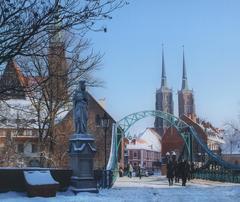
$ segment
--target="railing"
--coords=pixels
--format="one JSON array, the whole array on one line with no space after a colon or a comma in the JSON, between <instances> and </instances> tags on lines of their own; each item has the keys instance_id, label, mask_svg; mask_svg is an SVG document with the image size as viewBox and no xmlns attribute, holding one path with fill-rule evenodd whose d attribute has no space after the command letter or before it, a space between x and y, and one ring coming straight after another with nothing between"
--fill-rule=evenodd
<instances>
[{"instance_id":1,"label":"railing","mask_svg":"<svg viewBox=\"0 0 240 202\"><path fill-rule=\"evenodd\" d=\"M215 181L226 182L236 183L240 183L240 172L238 172L230 170L218 170L220 171L214 170L198 170L194 173L194 177L198 179L202 179Z\"/></svg>"},{"instance_id":2,"label":"railing","mask_svg":"<svg viewBox=\"0 0 240 202\"><path fill-rule=\"evenodd\" d=\"M230 182L239 182L240 178L240 166L235 165L230 163L223 160L217 155L212 152L197 133L194 128L186 123L180 119L170 114L164 112L158 111L143 111L137 113L131 114L125 117L115 124L113 125L112 136L112 140L110 156L107 167L106 182L108 188L112 186L118 176L118 150L119 144L118 137L124 137L128 129L139 120L146 117L151 116L159 117L167 121L178 130L184 141L188 152L188 155L192 155L192 138L200 145L204 152L208 155L208 159L214 162L219 166L221 171L217 170L207 170L208 168L206 165L204 168L205 170L199 170L195 173L195 177L204 179L215 180ZM191 161L193 156L190 156Z\"/></svg>"},{"instance_id":3,"label":"railing","mask_svg":"<svg viewBox=\"0 0 240 202\"><path fill-rule=\"evenodd\" d=\"M240 166L238 165L233 164L223 160L220 156L214 153L213 153L203 141L196 132L193 127L189 127L190 131L193 136L193 137L196 141L202 148L207 154L211 160L215 162L217 164L221 166L225 169L234 170L240 171Z\"/></svg>"}]
</instances>

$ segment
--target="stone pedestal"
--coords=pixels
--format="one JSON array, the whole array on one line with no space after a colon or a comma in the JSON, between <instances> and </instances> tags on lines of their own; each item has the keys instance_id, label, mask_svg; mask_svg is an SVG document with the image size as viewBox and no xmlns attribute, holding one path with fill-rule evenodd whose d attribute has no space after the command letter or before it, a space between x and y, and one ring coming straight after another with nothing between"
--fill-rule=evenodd
<instances>
[{"instance_id":1,"label":"stone pedestal","mask_svg":"<svg viewBox=\"0 0 240 202\"><path fill-rule=\"evenodd\" d=\"M69 150L70 156L70 164L72 171L73 169L73 174L71 178L71 188L74 193L83 192L98 192L97 185L97 184L94 178L93 167L93 160L96 150L94 143L94 138L88 134L73 134L70 139L70 146Z\"/></svg>"}]
</instances>

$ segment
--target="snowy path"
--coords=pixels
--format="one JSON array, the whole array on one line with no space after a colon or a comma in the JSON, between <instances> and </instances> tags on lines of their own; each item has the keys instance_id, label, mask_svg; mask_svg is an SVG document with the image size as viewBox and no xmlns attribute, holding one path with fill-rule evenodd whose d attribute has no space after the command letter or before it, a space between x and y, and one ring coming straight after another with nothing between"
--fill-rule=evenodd
<instances>
[{"instance_id":1,"label":"snowy path","mask_svg":"<svg viewBox=\"0 0 240 202\"><path fill-rule=\"evenodd\" d=\"M30 202L34 201L39 202L149 202L187 202L185 201L194 202L235 202L240 201L240 184L236 184L215 182L199 180L193 180L188 183L186 187L183 187L178 184L169 187L165 178L166 177L159 177L145 177L140 180L138 178L134 178L130 179L126 177L118 179L113 188L108 190L100 190L100 194L83 193L79 193L76 197L70 192L58 193L56 198L42 198L38 197L34 198L27 198L25 193L17 193L13 192L9 193L0 193L0 202Z\"/></svg>"}]
</instances>

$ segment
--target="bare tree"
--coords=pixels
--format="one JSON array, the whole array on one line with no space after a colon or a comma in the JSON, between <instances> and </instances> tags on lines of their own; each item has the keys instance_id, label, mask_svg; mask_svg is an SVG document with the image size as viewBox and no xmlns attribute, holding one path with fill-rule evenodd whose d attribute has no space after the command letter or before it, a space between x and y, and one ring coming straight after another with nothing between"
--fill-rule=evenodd
<instances>
[{"instance_id":1,"label":"bare tree","mask_svg":"<svg viewBox=\"0 0 240 202\"><path fill-rule=\"evenodd\" d=\"M239 123L236 122L236 121L232 121L225 124L224 136L225 144L223 146L223 151L232 154L236 151L237 148L240 152L240 128Z\"/></svg>"},{"instance_id":2,"label":"bare tree","mask_svg":"<svg viewBox=\"0 0 240 202\"><path fill-rule=\"evenodd\" d=\"M50 43L49 48L43 49L42 50L40 55L33 55L29 57L19 57L18 60L19 66L25 77L28 81L26 88L27 99L29 99L31 104L28 109L29 109L28 113L31 114L31 120L35 120L38 130L39 148L40 153L44 154L45 159L51 160L51 154L53 151L53 144L58 144L56 136L54 132L55 124L59 122L71 109L71 97L75 88L81 78L82 79L87 80L88 85L93 86L97 86L102 83L95 79L91 75L98 67L101 61L101 55L95 53L91 50L89 50L89 41L82 39L76 43L76 41L68 40L64 42L60 41ZM20 111L24 109L19 108Z\"/></svg>"},{"instance_id":3,"label":"bare tree","mask_svg":"<svg viewBox=\"0 0 240 202\"><path fill-rule=\"evenodd\" d=\"M18 55L25 56L40 54L42 49L48 45L48 41L46 41L44 36L47 34L54 36L56 31L56 25L58 28L57 32L64 30L68 30L81 36L85 35L89 30L98 31L106 31L106 28L101 27L97 21L101 21L105 19L111 19L110 15L112 11L123 6L127 2L123 0L45 0L0 0L0 65L12 58ZM30 50L36 50L33 52Z\"/></svg>"},{"instance_id":4,"label":"bare tree","mask_svg":"<svg viewBox=\"0 0 240 202\"><path fill-rule=\"evenodd\" d=\"M8 85L6 77L6 85L1 85L0 94L1 94L1 102L7 104L8 107L23 113L22 119L25 125L21 127L38 128L39 150L45 154L46 159L51 159L50 154L53 144L56 144L54 133L54 128L55 124L69 108L70 100L74 87L80 79L86 79L89 86L95 86L99 84L91 75L92 71L95 71L101 60L101 56L90 51L86 51L89 47L89 41L83 39L88 30L95 31L106 31L106 28L101 26L100 21L108 19L112 19L110 15L112 11L123 6L127 2L123 0L61 0L6 0L0 2L0 70L4 63L15 58L26 80L19 90L19 83L12 82L12 85ZM21 106L12 106L3 100L9 96L2 96L6 94L11 90L26 94L31 103L26 109ZM71 43L71 40L63 40L62 33L68 33L73 38L77 38L79 42ZM5 117L1 114L2 120L10 117ZM63 67L67 67L59 70L58 66ZM5 84L4 79L1 79Z\"/></svg>"}]
</instances>

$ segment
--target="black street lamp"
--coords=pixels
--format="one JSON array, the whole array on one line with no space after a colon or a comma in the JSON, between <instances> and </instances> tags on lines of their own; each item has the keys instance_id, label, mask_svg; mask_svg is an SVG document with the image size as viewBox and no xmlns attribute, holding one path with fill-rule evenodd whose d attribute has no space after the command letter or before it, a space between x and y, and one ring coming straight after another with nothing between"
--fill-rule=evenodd
<instances>
[{"instance_id":1,"label":"black street lamp","mask_svg":"<svg viewBox=\"0 0 240 202\"><path fill-rule=\"evenodd\" d=\"M101 126L104 130L104 146L105 156L104 154L105 161L104 165L103 178L103 186L104 188L108 187L108 183L109 185L108 181L109 177L108 179L106 168L107 170L107 150L106 152L107 142L106 144L107 140L107 130L109 126L110 119L109 119L107 114L106 113L105 111L103 118L102 116L101 121Z\"/></svg>"},{"instance_id":2,"label":"black street lamp","mask_svg":"<svg viewBox=\"0 0 240 202\"><path fill-rule=\"evenodd\" d=\"M104 168L106 171L107 163L107 154L106 150L107 144L106 146L107 138L107 130L109 126L110 122L110 120L107 114L105 112L104 115L101 120L101 126L104 130L104 145L105 157L105 161Z\"/></svg>"}]
</instances>

